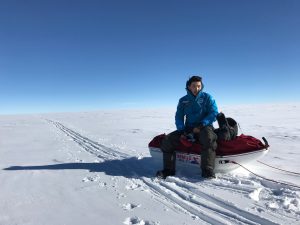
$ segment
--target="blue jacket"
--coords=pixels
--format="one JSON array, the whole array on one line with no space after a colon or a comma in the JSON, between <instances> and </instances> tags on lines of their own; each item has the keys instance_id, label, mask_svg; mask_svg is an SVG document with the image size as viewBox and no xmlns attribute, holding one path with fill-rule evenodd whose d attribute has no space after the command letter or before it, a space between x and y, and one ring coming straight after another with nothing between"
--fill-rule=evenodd
<instances>
[{"instance_id":1,"label":"blue jacket","mask_svg":"<svg viewBox=\"0 0 300 225\"><path fill-rule=\"evenodd\" d=\"M175 122L176 126L179 131L191 128L210 125L215 121L218 113L218 109L214 99L208 93L200 91L196 97L188 90L186 96L182 97L179 101L175 117Z\"/></svg>"}]
</instances>

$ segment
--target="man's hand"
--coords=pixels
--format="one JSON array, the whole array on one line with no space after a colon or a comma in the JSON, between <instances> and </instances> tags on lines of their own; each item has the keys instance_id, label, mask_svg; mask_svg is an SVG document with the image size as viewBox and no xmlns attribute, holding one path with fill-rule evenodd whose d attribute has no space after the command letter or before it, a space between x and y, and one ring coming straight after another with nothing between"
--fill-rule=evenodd
<instances>
[{"instance_id":1,"label":"man's hand","mask_svg":"<svg viewBox=\"0 0 300 225\"><path fill-rule=\"evenodd\" d=\"M186 135L183 134L179 137L182 139L187 139Z\"/></svg>"},{"instance_id":2,"label":"man's hand","mask_svg":"<svg viewBox=\"0 0 300 225\"><path fill-rule=\"evenodd\" d=\"M200 133L200 128L196 127L194 128L193 129L193 133L197 134Z\"/></svg>"}]
</instances>

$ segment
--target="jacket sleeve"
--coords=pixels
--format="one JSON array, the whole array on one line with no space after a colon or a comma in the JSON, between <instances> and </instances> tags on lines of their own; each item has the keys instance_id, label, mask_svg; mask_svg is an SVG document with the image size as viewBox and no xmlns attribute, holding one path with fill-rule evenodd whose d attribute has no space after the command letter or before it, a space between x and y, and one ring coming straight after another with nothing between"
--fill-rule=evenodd
<instances>
[{"instance_id":1,"label":"jacket sleeve","mask_svg":"<svg viewBox=\"0 0 300 225\"><path fill-rule=\"evenodd\" d=\"M208 94L208 99L206 103L207 110L207 114L202 121L203 126L206 126L212 124L215 120L216 122L216 117L218 114L218 110L215 100L209 95Z\"/></svg>"},{"instance_id":2,"label":"jacket sleeve","mask_svg":"<svg viewBox=\"0 0 300 225\"><path fill-rule=\"evenodd\" d=\"M185 127L184 122L184 107L180 100L179 99L178 107L177 105L177 110L175 116L175 122L177 130L181 131L184 130Z\"/></svg>"}]
</instances>

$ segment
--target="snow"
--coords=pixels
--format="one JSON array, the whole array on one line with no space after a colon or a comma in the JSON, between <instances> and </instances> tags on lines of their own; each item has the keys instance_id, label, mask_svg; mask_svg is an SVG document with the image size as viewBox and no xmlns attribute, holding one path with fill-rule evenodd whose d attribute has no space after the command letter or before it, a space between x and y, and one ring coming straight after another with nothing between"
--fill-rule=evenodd
<instances>
[{"instance_id":1,"label":"snow","mask_svg":"<svg viewBox=\"0 0 300 225\"><path fill-rule=\"evenodd\" d=\"M212 224L300 224L300 177L299 173L300 147L300 103L282 104L230 106L220 108L226 115L235 118L239 123L243 133L258 137L266 137L270 145L270 152L260 161L267 164L286 171L281 171L258 162L244 166L258 175L283 183L278 183L258 177L241 168L230 173L218 174L216 179L208 180L202 179L200 170L191 172L187 168L178 170L176 176L169 177L164 181L154 178L155 171L162 168L151 159L147 145L152 138L161 133L168 133L174 130L174 109L163 109L117 110L93 112L46 114L34 115L12 115L0 116L0 224L10 225L19 224L26 225L41 224L45 225L60 224L68 225L95 224L133 224L137 225Z\"/></svg>"}]
</instances>

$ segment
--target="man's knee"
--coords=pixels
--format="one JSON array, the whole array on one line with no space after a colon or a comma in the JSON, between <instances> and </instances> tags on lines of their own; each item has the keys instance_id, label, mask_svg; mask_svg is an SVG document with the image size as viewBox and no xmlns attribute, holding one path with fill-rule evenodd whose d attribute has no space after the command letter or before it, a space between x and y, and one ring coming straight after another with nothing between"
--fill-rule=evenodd
<instances>
[{"instance_id":1,"label":"man's knee","mask_svg":"<svg viewBox=\"0 0 300 225\"><path fill-rule=\"evenodd\" d=\"M174 149L179 143L179 141L181 133L179 131L175 131L169 134L163 139L160 147L163 152L170 153L174 151L176 149Z\"/></svg>"}]
</instances>

